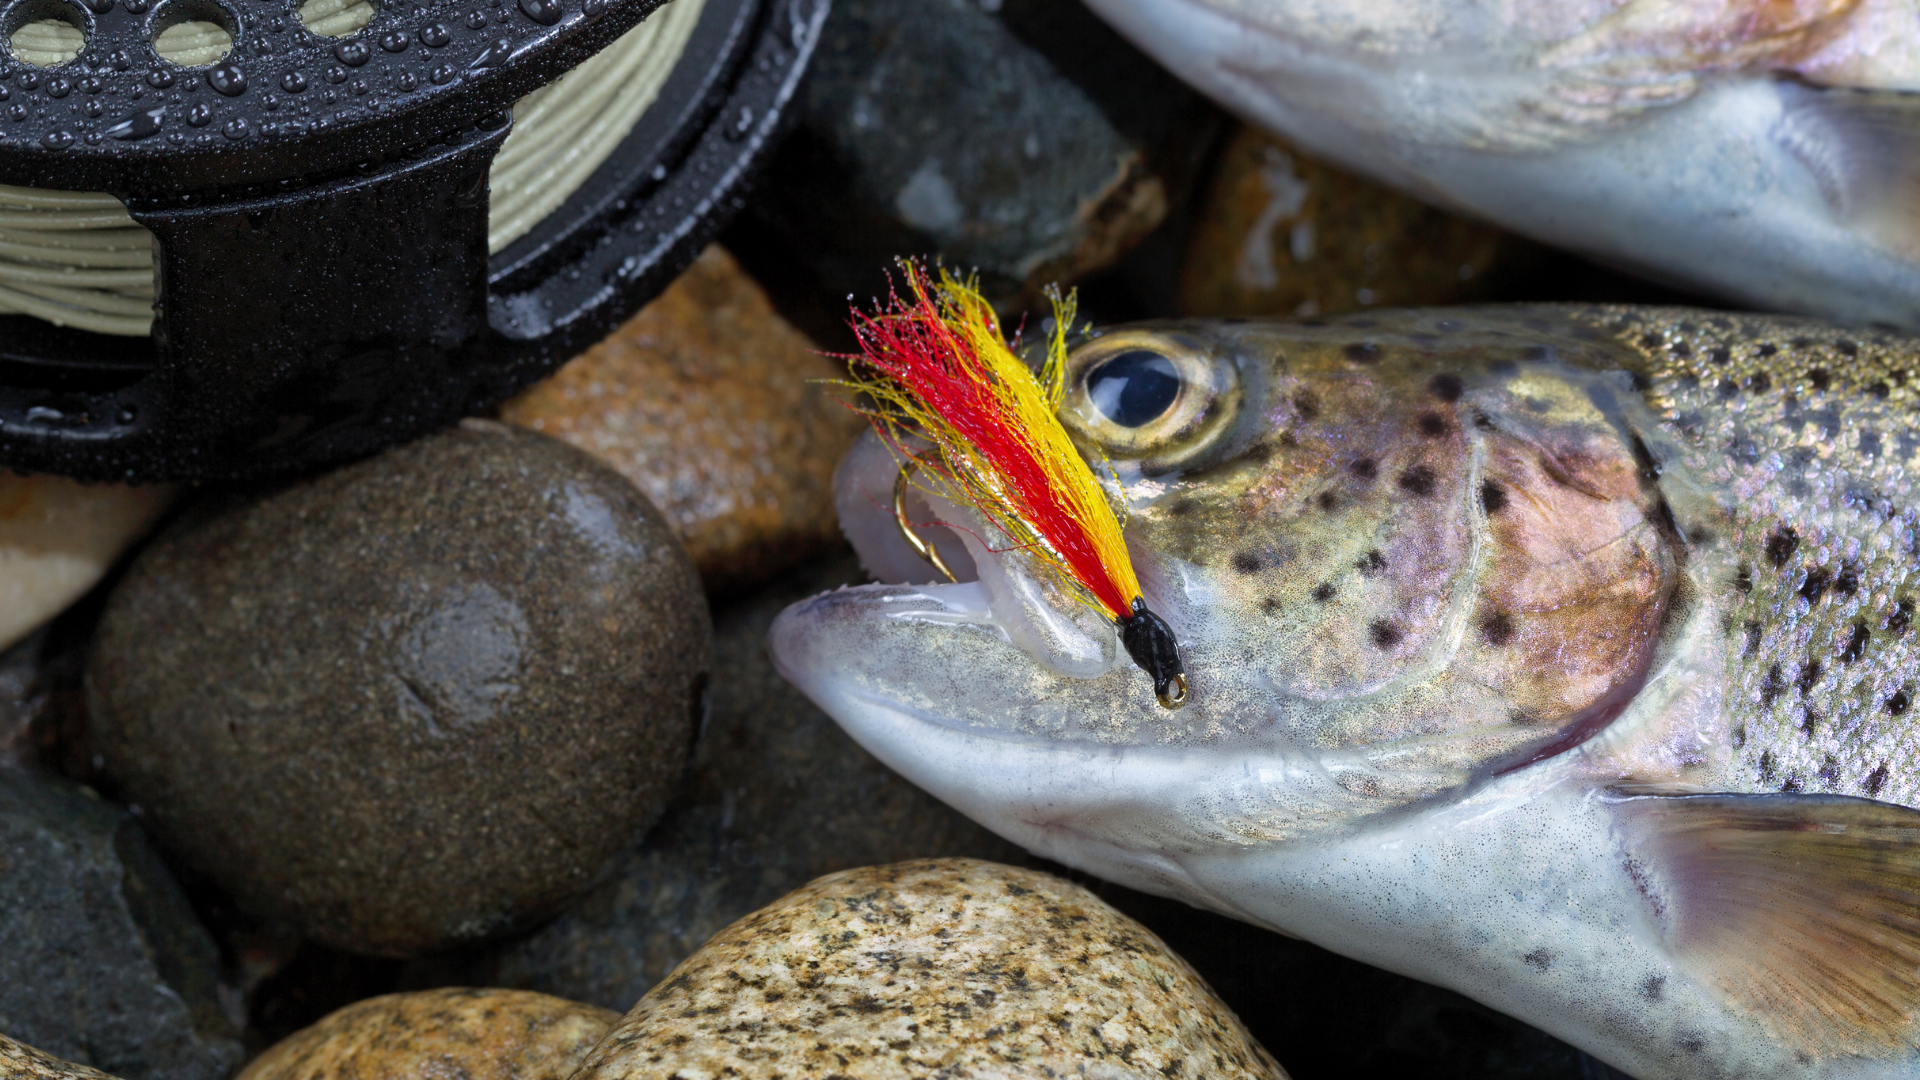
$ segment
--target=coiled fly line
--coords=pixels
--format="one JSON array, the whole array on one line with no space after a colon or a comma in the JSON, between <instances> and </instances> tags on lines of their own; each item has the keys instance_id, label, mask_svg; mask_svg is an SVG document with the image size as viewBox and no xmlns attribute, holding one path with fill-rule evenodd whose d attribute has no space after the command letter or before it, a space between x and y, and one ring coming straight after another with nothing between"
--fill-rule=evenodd
<instances>
[{"instance_id":1,"label":"coiled fly line","mask_svg":"<svg viewBox=\"0 0 1920 1080\"><path fill-rule=\"evenodd\" d=\"M698 23L705 0L673 0L600 53L514 104L515 125L490 168L489 251L500 251L560 206L612 152L660 93ZM150 333L154 295L154 240L112 195L0 186L0 314L20 314L96 333L142 337ZM217 62L232 47L229 35L215 23L187 22L170 27L154 39L157 53L187 68ZM49 68L76 58L84 42L79 30L63 22L45 20L21 26L9 43L15 58ZM341 38L357 32L371 20L374 10L366 0L309 0L298 12L303 25L316 34Z\"/></svg>"}]
</instances>

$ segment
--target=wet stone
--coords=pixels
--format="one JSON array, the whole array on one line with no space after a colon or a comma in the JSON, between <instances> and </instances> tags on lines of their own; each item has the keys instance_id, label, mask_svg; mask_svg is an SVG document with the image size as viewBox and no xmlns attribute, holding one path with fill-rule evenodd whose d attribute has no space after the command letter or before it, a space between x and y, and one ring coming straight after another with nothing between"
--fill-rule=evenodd
<instances>
[{"instance_id":1,"label":"wet stone","mask_svg":"<svg viewBox=\"0 0 1920 1080\"><path fill-rule=\"evenodd\" d=\"M108 1074L63 1060L0 1034L0 1080L111 1080Z\"/></svg>"},{"instance_id":2,"label":"wet stone","mask_svg":"<svg viewBox=\"0 0 1920 1080\"><path fill-rule=\"evenodd\" d=\"M0 765L0 963L0 1032L55 1057L132 1080L222 1080L239 1061L242 1049L219 1000L218 956L213 942L131 815L73 783ZM18 1067L24 1076L65 1076L46 1064L0 1042L0 1076Z\"/></svg>"},{"instance_id":3,"label":"wet stone","mask_svg":"<svg viewBox=\"0 0 1920 1080\"><path fill-rule=\"evenodd\" d=\"M462 1080L566 1080L620 1015L612 1011L527 991L451 988L380 996L349 1005L271 1047L245 1069L237 1080L424 1080L429 1077L458 1077Z\"/></svg>"},{"instance_id":4,"label":"wet stone","mask_svg":"<svg viewBox=\"0 0 1920 1080\"><path fill-rule=\"evenodd\" d=\"M1500 290L1541 260L1542 248L1502 230L1444 211L1305 156L1284 142L1251 128L1242 128L1223 149L1210 187L1197 209L1180 284L1180 303L1185 314L1211 316L1307 316L1382 307L1446 304L1503 298Z\"/></svg>"},{"instance_id":5,"label":"wet stone","mask_svg":"<svg viewBox=\"0 0 1920 1080\"><path fill-rule=\"evenodd\" d=\"M24 476L0 470L0 651L16 643L33 629L60 612L100 580L110 564L145 531L171 498L173 489L165 486L90 485L55 476Z\"/></svg>"},{"instance_id":6,"label":"wet stone","mask_svg":"<svg viewBox=\"0 0 1920 1080\"><path fill-rule=\"evenodd\" d=\"M784 606L807 595L863 578L852 556L843 553L788 577L716 615L712 712L684 787L659 825L620 864L616 874L547 926L527 937L475 956L423 963L408 976L411 985L446 983L515 986L625 1010L720 928L822 874L853 867L927 856L967 855L1018 862L1022 852L921 791L871 757L774 671L763 647L768 626Z\"/></svg>"},{"instance_id":7,"label":"wet stone","mask_svg":"<svg viewBox=\"0 0 1920 1080\"><path fill-rule=\"evenodd\" d=\"M745 1076L800 1075L863 1077L986 1075L1021 1080L1073 1076L1151 1079L1156 1077L1281 1078L1286 1075L1191 968L1149 932L1078 886L1044 874L975 860L920 861L847 871L822 878L728 927L639 1002L587 1058L578 1080L624 1080L644 1076Z\"/></svg>"},{"instance_id":8,"label":"wet stone","mask_svg":"<svg viewBox=\"0 0 1920 1080\"><path fill-rule=\"evenodd\" d=\"M613 335L502 408L502 419L566 440L610 464L643 490L679 532L709 591L725 591L756 583L834 547L839 539L830 483L835 464L863 425L817 381L839 377L840 369L774 311L762 289L719 247L711 247L676 282Z\"/></svg>"},{"instance_id":9,"label":"wet stone","mask_svg":"<svg viewBox=\"0 0 1920 1080\"><path fill-rule=\"evenodd\" d=\"M193 508L142 553L109 600L86 676L92 738L110 776L167 848L222 887L246 913L345 950L400 956L510 931L549 916L594 880L659 813L689 753L708 671L709 625L704 597L686 556L657 510L614 471L562 442L490 421L474 422L273 493L228 497Z\"/></svg>"},{"instance_id":10,"label":"wet stone","mask_svg":"<svg viewBox=\"0 0 1920 1080\"><path fill-rule=\"evenodd\" d=\"M1214 112L1078 5L954 0L844 0L834 5L810 72L800 130L776 158L751 211L784 236L792 256L812 267L826 296L871 295L884 289L883 270L900 254L937 254L952 266L978 269L990 299L1037 299L1041 285L1072 280L1112 263L1163 221L1184 193L1193 114Z\"/></svg>"}]
</instances>

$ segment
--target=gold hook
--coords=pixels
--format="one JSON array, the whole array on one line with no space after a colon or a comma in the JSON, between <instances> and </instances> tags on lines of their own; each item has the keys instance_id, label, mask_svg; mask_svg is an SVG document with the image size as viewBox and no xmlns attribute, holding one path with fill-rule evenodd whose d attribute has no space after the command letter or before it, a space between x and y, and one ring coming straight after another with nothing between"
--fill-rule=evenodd
<instances>
[{"instance_id":1,"label":"gold hook","mask_svg":"<svg viewBox=\"0 0 1920 1080\"><path fill-rule=\"evenodd\" d=\"M1163 707L1170 710L1178 708L1185 704L1189 696L1189 685L1186 675L1182 673L1173 676L1172 685L1167 693L1157 693L1158 700Z\"/></svg>"},{"instance_id":2,"label":"gold hook","mask_svg":"<svg viewBox=\"0 0 1920 1080\"><path fill-rule=\"evenodd\" d=\"M927 561L950 582L957 583L957 577L949 568L935 547L924 540L914 531L908 519L906 507L906 497L910 476L921 464L919 456L909 456L897 475L893 491L893 512L901 535L917 554Z\"/></svg>"}]
</instances>

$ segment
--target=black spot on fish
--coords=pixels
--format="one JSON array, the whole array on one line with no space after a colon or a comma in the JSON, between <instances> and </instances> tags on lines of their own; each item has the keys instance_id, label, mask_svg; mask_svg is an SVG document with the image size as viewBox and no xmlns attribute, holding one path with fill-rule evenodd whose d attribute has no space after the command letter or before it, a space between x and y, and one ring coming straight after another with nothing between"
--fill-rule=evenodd
<instances>
[{"instance_id":1,"label":"black spot on fish","mask_svg":"<svg viewBox=\"0 0 1920 1080\"><path fill-rule=\"evenodd\" d=\"M1697 545L1706 544L1714 538L1712 532L1705 527L1697 525L1687 531L1686 536L1687 542Z\"/></svg>"},{"instance_id":2,"label":"black spot on fish","mask_svg":"<svg viewBox=\"0 0 1920 1080\"><path fill-rule=\"evenodd\" d=\"M1833 590L1837 595L1852 596L1858 591L1859 577L1857 569L1850 567L1844 567L1835 578L1832 586Z\"/></svg>"},{"instance_id":3,"label":"black spot on fish","mask_svg":"<svg viewBox=\"0 0 1920 1080\"><path fill-rule=\"evenodd\" d=\"M1371 342L1360 342L1350 344L1344 347L1343 352L1346 358L1358 363L1371 363L1376 362L1380 359L1382 351L1379 345Z\"/></svg>"},{"instance_id":4,"label":"black spot on fish","mask_svg":"<svg viewBox=\"0 0 1920 1080\"><path fill-rule=\"evenodd\" d=\"M1833 755L1829 754L1824 757L1823 762L1817 774L1820 781L1825 785L1829 787L1837 786L1840 782L1839 763Z\"/></svg>"},{"instance_id":5,"label":"black spot on fish","mask_svg":"<svg viewBox=\"0 0 1920 1080\"><path fill-rule=\"evenodd\" d=\"M1748 388L1755 393L1764 393L1771 389L1771 379L1765 372L1753 374L1748 380Z\"/></svg>"},{"instance_id":6,"label":"black spot on fish","mask_svg":"<svg viewBox=\"0 0 1920 1080\"><path fill-rule=\"evenodd\" d=\"M1733 579L1733 584L1736 590L1744 594L1751 591L1753 584L1751 568L1749 564L1742 562L1738 567Z\"/></svg>"},{"instance_id":7,"label":"black spot on fish","mask_svg":"<svg viewBox=\"0 0 1920 1080\"><path fill-rule=\"evenodd\" d=\"M1508 498L1503 488L1494 481L1485 481L1481 489L1481 499L1484 510L1489 514L1496 513L1505 508L1508 502Z\"/></svg>"},{"instance_id":8,"label":"black spot on fish","mask_svg":"<svg viewBox=\"0 0 1920 1080\"><path fill-rule=\"evenodd\" d=\"M1255 554L1243 552L1234 554L1231 558L1230 563L1233 569L1242 574L1253 574L1258 572L1261 566L1260 559Z\"/></svg>"},{"instance_id":9,"label":"black spot on fish","mask_svg":"<svg viewBox=\"0 0 1920 1080\"><path fill-rule=\"evenodd\" d=\"M1829 372L1823 368L1814 368L1807 373L1807 378L1815 390L1824 392L1830 388L1831 380Z\"/></svg>"},{"instance_id":10,"label":"black spot on fish","mask_svg":"<svg viewBox=\"0 0 1920 1080\"><path fill-rule=\"evenodd\" d=\"M1856 621L1849 639L1841 654L1841 661L1845 664L1851 664L1863 657L1870 639L1870 632L1864 621Z\"/></svg>"},{"instance_id":11,"label":"black spot on fish","mask_svg":"<svg viewBox=\"0 0 1920 1080\"><path fill-rule=\"evenodd\" d=\"M1877 796L1884 786L1889 774L1888 763L1882 762L1870 773L1865 782L1865 789L1870 796Z\"/></svg>"},{"instance_id":12,"label":"black spot on fish","mask_svg":"<svg viewBox=\"0 0 1920 1080\"><path fill-rule=\"evenodd\" d=\"M1709 355L1711 362L1717 365L1723 365L1729 362L1731 357L1730 349L1725 346L1716 346L1711 351Z\"/></svg>"},{"instance_id":13,"label":"black spot on fish","mask_svg":"<svg viewBox=\"0 0 1920 1080\"><path fill-rule=\"evenodd\" d=\"M1697 1054L1704 1050L1707 1044L1704 1035L1696 1031L1686 1030L1675 1034L1675 1045L1688 1054Z\"/></svg>"},{"instance_id":14,"label":"black spot on fish","mask_svg":"<svg viewBox=\"0 0 1920 1080\"><path fill-rule=\"evenodd\" d=\"M1818 682L1823 672L1823 667L1817 659L1809 658L1807 662L1803 665L1795 683L1802 697L1806 696Z\"/></svg>"},{"instance_id":15,"label":"black spot on fish","mask_svg":"<svg viewBox=\"0 0 1920 1080\"><path fill-rule=\"evenodd\" d=\"M1781 666L1777 663L1770 666L1766 676L1760 688L1762 707L1771 706L1783 691Z\"/></svg>"},{"instance_id":16,"label":"black spot on fish","mask_svg":"<svg viewBox=\"0 0 1920 1080\"><path fill-rule=\"evenodd\" d=\"M1816 567L1808 570L1805 580L1798 594L1811 604L1817 603L1825 595L1830 583L1830 575L1826 570Z\"/></svg>"},{"instance_id":17,"label":"black spot on fish","mask_svg":"<svg viewBox=\"0 0 1920 1080\"><path fill-rule=\"evenodd\" d=\"M1317 504L1322 510L1331 512L1337 508L1339 502L1338 495L1330 490L1321 493L1317 498Z\"/></svg>"},{"instance_id":18,"label":"black spot on fish","mask_svg":"<svg viewBox=\"0 0 1920 1080\"><path fill-rule=\"evenodd\" d=\"M1893 716L1901 716L1907 711L1911 703L1911 697L1907 689L1903 688L1894 692L1886 703L1886 711Z\"/></svg>"},{"instance_id":19,"label":"black spot on fish","mask_svg":"<svg viewBox=\"0 0 1920 1080\"><path fill-rule=\"evenodd\" d=\"M1756 621L1750 621L1745 624L1746 647L1744 656L1752 656L1756 654L1761 644L1763 630L1761 624Z\"/></svg>"},{"instance_id":20,"label":"black spot on fish","mask_svg":"<svg viewBox=\"0 0 1920 1080\"><path fill-rule=\"evenodd\" d=\"M1262 599L1260 606L1263 614L1272 615L1279 611L1282 606L1279 600L1272 597L1266 597Z\"/></svg>"},{"instance_id":21,"label":"black spot on fish","mask_svg":"<svg viewBox=\"0 0 1920 1080\"><path fill-rule=\"evenodd\" d=\"M1652 349L1660 347L1663 342L1661 335L1653 332L1645 332L1640 339L1640 343L1643 348Z\"/></svg>"},{"instance_id":22,"label":"black spot on fish","mask_svg":"<svg viewBox=\"0 0 1920 1080\"><path fill-rule=\"evenodd\" d=\"M1428 387L1432 394L1443 402L1452 403L1460 399L1464 391L1463 382L1459 376L1451 373L1445 373L1434 376Z\"/></svg>"},{"instance_id":23,"label":"black spot on fish","mask_svg":"<svg viewBox=\"0 0 1920 1080\"><path fill-rule=\"evenodd\" d=\"M1304 391L1293 398L1293 403L1301 418L1311 420L1319 415L1319 403L1317 397L1310 391Z\"/></svg>"},{"instance_id":24,"label":"black spot on fish","mask_svg":"<svg viewBox=\"0 0 1920 1080\"><path fill-rule=\"evenodd\" d=\"M1370 577L1384 570L1387 566L1386 560L1378 549L1367 551L1356 563L1356 569L1364 576Z\"/></svg>"},{"instance_id":25,"label":"black spot on fish","mask_svg":"<svg viewBox=\"0 0 1920 1080\"><path fill-rule=\"evenodd\" d=\"M1551 968L1554 962L1554 955L1543 946L1532 951L1523 957L1523 961L1540 972L1545 972Z\"/></svg>"},{"instance_id":26,"label":"black spot on fish","mask_svg":"<svg viewBox=\"0 0 1920 1080\"><path fill-rule=\"evenodd\" d=\"M1835 348L1844 355L1850 357L1856 356L1858 352L1858 348L1857 343L1850 341L1841 341L1835 343Z\"/></svg>"},{"instance_id":27,"label":"black spot on fish","mask_svg":"<svg viewBox=\"0 0 1920 1080\"><path fill-rule=\"evenodd\" d=\"M1332 600L1336 594L1336 588L1330 583L1322 583L1315 587L1311 594L1313 600L1320 603L1326 603Z\"/></svg>"},{"instance_id":28,"label":"black spot on fish","mask_svg":"<svg viewBox=\"0 0 1920 1080\"><path fill-rule=\"evenodd\" d=\"M1377 467L1372 459L1362 458L1354 461L1349 467L1350 472L1355 476L1363 480L1373 480L1377 474Z\"/></svg>"},{"instance_id":29,"label":"black spot on fish","mask_svg":"<svg viewBox=\"0 0 1920 1080\"><path fill-rule=\"evenodd\" d=\"M1638 989L1641 997L1651 1002L1658 1002L1663 998L1666 981L1666 976L1657 974L1648 976L1640 982Z\"/></svg>"},{"instance_id":30,"label":"black spot on fish","mask_svg":"<svg viewBox=\"0 0 1920 1080\"><path fill-rule=\"evenodd\" d=\"M1643 393L1651 389L1651 381L1642 373L1634 370L1630 375L1630 385L1635 391ZM1690 355L1690 351L1679 353L1679 355Z\"/></svg>"},{"instance_id":31,"label":"black spot on fish","mask_svg":"<svg viewBox=\"0 0 1920 1080\"><path fill-rule=\"evenodd\" d=\"M1492 420L1486 414L1476 411L1473 417L1473 421L1476 428L1483 430L1495 430L1496 426Z\"/></svg>"},{"instance_id":32,"label":"black spot on fish","mask_svg":"<svg viewBox=\"0 0 1920 1080\"><path fill-rule=\"evenodd\" d=\"M1902 599L1898 603L1895 611L1889 615L1887 622L1887 631L1891 634L1897 636L1902 635L1910 628L1914 606L1912 599Z\"/></svg>"},{"instance_id":33,"label":"black spot on fish","mask_svg":"<svg viewBox=\"0 0 1920 1080\"><path fill-rule=\"evenodd\" d=\"M1378 620L1369 625L1369 633L1373 644L1382 649L1390 648L1403 640L1404 632L1400 627L1387 620Z\"/></svg>"},{"instance_id":34,"label":"black spot on fish","mask_svg":"<svg viewBox=\"0 0 1920 1080\"><path fill-rule=\"evenodd\" d=\"M1485 619L1481 625L1482 638L1488 644L1494 646L1506 646L1511 642L1515 629L1513 619L1506 613L1496 612Z\"/></svg>"},{"instance_id":35,"label":"black spot on fish","mask_svg":"<svg viewBox=\"0 0 1920 1080\"><path fill-rule=\"evenodd\" d=\"M1717 391L1720 397L1730 399L1738 395L1738 385L1731 379L1722 379L1717 386Z\"/></svg>"},{"instance_id":36,"label":"black spot on fish","mask_svg":"<svg viewBox=\"0 0 1920 1080\"><path fill-rule=\"evenodd\" d=\"M1758 765L1758 775L1761 783L1771 784L1776 780L1777 767L1772 750L1762 752Z\"/></svg>"},{"instance_id":37,"label":"black spot on fish","mask_svg":"<svg viewBox=\"0 0 1920 1080\"><path fill-rule=\"evenodd\" d=\"M1757 348L1756 352L1759 357L1764 358L1769 358L1777 354L1778 350L1777 346L1771 343L1762 343Z\"/></svg>"},{"instance_id":38,"label":"black spot on fish","mask_svg":"<svg viewBox=\"0 0 1920 1080\"><path fill-rule=\"evenodd\" d=\"M1783 793L1796 793L1802 791L1802 782L1799 777L1791 774L1782 783L1780 789Z\"/></svg>"},{"instance_id":39,"label":"black spot on fish","mask_svg":"<svg viewBox=\"0 0 1920 1080\"><path fill-rule=\"evenodd\" d=\"M1803 351L1812 348L1814 344L1811 338L1801 337L1790 339L1789 343L1792 348Z\"/></svg>"},{"instance_id":40,"label":"black spot on fish","mask_svg":"<svg viewBox=\"0 0 1920 1080\"><path fill-rule=\"evenodd\" d=\"M1874 397L1878 399L1886 399L1890 394L1890 386L1884 381L1877 380L1868 386L1868 392Z\"/></svg>"},{"instance_id":41,"label":"black spot on fish","mask_svg":"<svg viewBox=\"0 0 1920 1080\"><path fill-rule=\"evenodd\" d=\"M1397 483L1401 489L1416 497L1423 498L1432 495L1435 484L1435 475L1430 468L1423 465L1411 468L1400 476Z\"/></svg>"},{"instance_id":42,"label":"black spot on fish","mask_svg":"<svg viewBox=\"0 0 1920 1080\"><path fill-rule=\"evenodd\" d=\"M1736 750L1743 748L1747 740L1747 731L1744 724L1740 724L1733 729L1732 736L1732 745Z\"/></svg>"},{"instance_id":43,"label":"black spot on fish","mask_svg":"<svg viewBox=\"0 0 1920 1080\"><path fill-rule=\"evenodd\" d=\"M1881 440L1878 432L1866 431L1859 435L1857 441L1857 449L1862 456L1870 458L1879 456L1881 449Z\"/></svg>"},{"instance_id":44,"label":"black spot on fish","mask_svg":"<svg viewBox=\"0 0 1920 1080\"><path fill-rule=\"evenodd\" d=\"M1782 568L1798 547L1799 540L1796 531L1789 525L1776 530L1768 539L1765 548L1767 558L1775 569Z\"/></svg>"},{"instance_id":45,"label":"black spot on fish","mask_svg":"<svg viewBox=\"0 0 1920 1080\"><path fill-rule=\"evenodd\" d=\"M1445 420L1437 414L1429 412L1421 415L1417 422L1420 433L1426 437L1439 437L1447 434L1449 429Z\"/></svg>"},{"instance_id":46,"label":"black spot on fish","mask_svg":"<svg viewBox=\"0 0 1920 1080\"><path fill-rule=\"evenodd\" d=\"M1821 718L1818 712L1810 707L1803 707L1803 719L1799 727L1802 734L1810 738L1816 733Z\"/></svg>"}]
</instances>

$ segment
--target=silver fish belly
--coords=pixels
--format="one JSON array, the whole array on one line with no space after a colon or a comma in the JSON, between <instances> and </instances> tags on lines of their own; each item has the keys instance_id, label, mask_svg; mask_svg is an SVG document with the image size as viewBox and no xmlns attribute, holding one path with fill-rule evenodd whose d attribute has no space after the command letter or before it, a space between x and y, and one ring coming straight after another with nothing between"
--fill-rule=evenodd
<instances>
[{"instance_id":1,"label":"silver fish belly","mask_svg":"<svg viewBox=\"0 0 1920 1080\"><path fill-rule=\"evenodd\" d=\"M1090 6L1168 68L1230 109L1320 156L1423 197L1618 265L1730 297L1748 306L1920 328L1920 93L1920 2L1895 0L1777 5L1656 0L1589 0L1581 3L1357 0L1087 0Z\"/></svg>"},{"instance_id":2,"label":"silver fish belly","mask_svg":"<svg viewBox=\"0 0 1920 1080\"><path fill-rule=\"evenodd\" d=\"M1477 997L1642 1078L1920 1076L1920 770L1915 762L1920 525L1911 477L1920 469L1920 340L1796 320L1671 309L1532 307L1386 312L1313 323L1154 323L1099 333L1075 348L1062 417L1079 443L1108 457L1145 597L1173 628L1193 686L1187 706L1168 712L1118 646L1111 623L1047 588L1019 551L998 550L976 512L924 490L907 499L907 516L962 580L942 586L900 535L891 500L900 465L877 440L855 447L835 483L843 525L878 584L842 589L792 606L770 632L777 667L871 751L917 784L1034 852L1148 891L1177 897Z\"/></svg>"}]
</instances>

